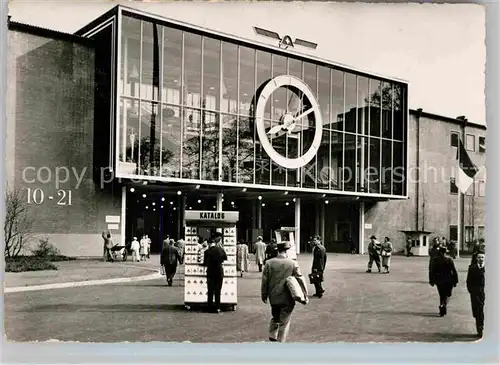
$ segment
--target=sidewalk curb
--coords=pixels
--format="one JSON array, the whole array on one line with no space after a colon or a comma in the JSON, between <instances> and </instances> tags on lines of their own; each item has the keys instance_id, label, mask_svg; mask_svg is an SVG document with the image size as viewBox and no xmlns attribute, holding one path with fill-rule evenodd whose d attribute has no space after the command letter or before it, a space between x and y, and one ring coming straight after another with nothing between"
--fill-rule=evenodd
<instances>
[{"instance_id":1,"label":"sidewalk curb","mask_svg":"<svg viewBox=\"0 0 500 365\"><path fill-rule=\"evenodd\" d=\"M143 276L122 278L103 279L82 281L75 282L55 283L51 284L35 285L19 287L4 287L4 293L10 293L23 292L45 290L54 289L71 288L89 286L123 283L142 281L158 279L163 277L158 270L147 268L143 269L154 271L156 273Z\"/></svg>"}]
</instances>

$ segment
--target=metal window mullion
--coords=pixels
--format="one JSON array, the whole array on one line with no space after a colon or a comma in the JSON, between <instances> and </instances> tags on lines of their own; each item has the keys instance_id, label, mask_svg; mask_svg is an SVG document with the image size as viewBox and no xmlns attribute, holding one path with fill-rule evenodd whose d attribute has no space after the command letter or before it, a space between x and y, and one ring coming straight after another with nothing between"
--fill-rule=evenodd
<instances>
[{"instance_id":1,"label":"metal window mullion","mask_svg":"<svg viewBox=\"0 0 500 365\"><path fill-rule=\"evenodd\" d=\"M343 78L342 82L343 86L342 88L343 92L343 109L342 113L343 117L342 136L342 185L342 191L346 190L345 189L345 142L346 136L345 132L346 122L345 117L346 99L345 101L346 95L346 75L344 71L342 74Z\"/></svg>"},{"instance_id":2,"label":"metal window mullion","mask_svg":"<svg viewBox=\"0 0 500 365\"><path fill-rule=\"evenodd\" d=\"M271 93L270 100L271 105L270 124L271 129L273 124L274 106L274 99ZM272 181L273 163L272 159L268 156L269 160L269 169L270 167L269 176L269 185L272 185ZM271 80L273 78L274 70L274 55L271 54L270 76ZM274 149L273 145L273 141L271 138L270 143L272 148Z\"/></svg>"},{"instance_id":3,"label":"metal window mullion","mask_svg":"<svg viewBox=\"0 0 500 365\"><path fill-rule=\"evenodd\" d=\"M179 178L183 178L183 155L184 135L185 137L184 130L184 115L185 117L184 110L185 110L184 103L184 73L185 67L184 63L185 59L184 54L184 47L185 33L183 30L181 33L181 66L180 89L180 108L179 112L180 118L180 124L181 122L180 131L181 134L180 139L180 162L179 160L180 165Z\"/></svg>"},{"instance_id":4,"label":"metal window mullion","mask_svg":"<svg viewBox=\"0 0 500 365\"><path fill-rule=\"evenodd\" d=\"M254 138L253 142L254 147L253 166L253 184L257 183L256 182L256 173L255 169L256 165L256 141L257 137L256 126L256 122L255 109L258 101L259 100L255 99L253 108L253 118L254 124L253 122L254 130ZM257 52L254 48L254 90L256 90L257 80ZM256 95L256 98L260 96Z\"/></svg>"},{"instance_id":5,"label":"metal window mullion","mask_svg":"<svg viewBox=\"0 0 500 365\"><path fill-rule=\"evenodd\" d=\"M142 102L141 97L142 97L141 93L142 77L143 71L142 73L143 59L143 23L142 19L140 23L141 24L140 35L140 46L139 69L139 88L138 92L139 96L138 105L138 117L139 121L138 142L138 162L137 160L138 166L138 174L141 175L141 171L142 167L141 164L141 147L142 127L141 129L142 121Z\"/></svg>"},{"instance_id":6,"label":"metal window mullion","mask_svg":"<svg viewBox=\"0 0 500 365\"><path fill-rule=\"evenodd\" d=\"M332 190L332 178L333 180L332 172L333 168L332 167L333 163L332 158L332 136L333 132L330 128L329 133L329 143L328 147L329 155L329 160L328 164L329 168L328 175L329 182L328 183L328 190ZM332 100L333 96L333 70L329 69L330 73L329 82L329 118L328 125L332 125L333 108L333 104Z\"/></svg>"},{"instance_id":7,"label":"metal window mullion","mask_svg":"<svg viewBox=\"0 0 500 365\"><path fill-rule=\"evenodd\" d=\"M315 178L314 185L317 190L318 184L318 153L316 153L314 158L315 168ZM319 66L316 65L316 89L315 93L317 96L318 98L319 94ZM323 134L321 137L321 142L323 139ZM316 121L315 119L315 123L318 123L317 119ZM321 113L321 109L319 112Z\"/></svg>"},{"instance_id":8,"label":"metal window mullion","mask_svg":"<svg viewBox=\"0 0 500 365\"><path fill-rule=\"evenodd\" d=\"M285 157L288 158L289 146L289 136L287 132L285 135ZM289 96L290 90L286 87L285 104L286 102L285 113L289 112L288 108L289 100ZM285 186L288 186L288 168L285 168ZM289 75L289 59L287 56L286 61L286 74Z\"/></svg>"},{"instance_id":9,"label":"metal window mullion","mask_svg":"<svg viewBox=\"0 0 500 365\"><path fill-rule=\"evenodd\" d=\"M381 98L379 108L379 115L380 113L379 120L380 125L379 138L379 150L378 181L378 193L382 193L382 181L381 177L382 167L382 159L383 153L382 144L383 127L382 129L383 123L383 102L382 93L384 84L381 80L380 84L380 88Z\"/></svg>"},{"instance_id":10,"label":"metal window mullion","mask_svg":"<svg viewBox=\"0 0 500 365\"><path fill-rule=\"evenodd\" d=\"M369 96L368 97L368 131L364 130L364 134L368 136L367 138L368 142L367 144L368 152L368 160L367 164L370 171L371 167L371 143L370 145L371 139L371 101ZM368 79L368 96L371 92L371 79ZM367 187L366 192L370 193L370 178L367 182ZM364 171L365 171L364 165L363 167ZM365 176L363 176L363 177L365 181Z\"/></svg>"},{"instance_id":11,"label":"metal window mullion","mask_svg":"<svg viewBox=\"0 0 500 365\"><path fill-rule=\"evenodd\" d=\"M392 128L391 137L392 138L391 143L391 185L390 183L391 189L391 195L393 195L393 184L394 164L394 160L393 162L394 156L394 84L391 83L391 124Z\"/></svg>"},{"instance_id":12,"label":"metal window mullion","mask_svg":"<svg viewBox=\"0 0 500 365\"><path fill-rule=\"evenodd\" d=\"M219 115L219 150L218 173L218 180L221 181L223 176L222 165L222 152L223 142L222 138L223 130L222 115L220 111L222 110L222 103L223 93L222 89L223 81L222 77L223 67L222 61L223 47L223 42L219 40L219 111L215 113ZM229 104L228 106L228 112L229 110ZM228 173L231 174L231 172Z\"/></svg>"},{"instance_id":13,"label":"metal window mullion","mask_svg":"<svg viewBox=\"0 0 500 365\"><path fill-rule=\"evenodd\" d=\"M355 124L355 128L356 132L355 137L355 170L354 175L355 179L355 190L357 193L358 189L358 138L358 88L358 77L356 74L356 88L355 86L356 92L356 103Z\"/></svg>"},{"instance_id":14,"label":"metal window mullion","mask_svg":"<svg viewBox=\"0 0 500 365\"><path fill-rule=\"evenodd\" d=\"M240 119L239 115L240 101L240 75L241 71L240 66L240 47L241 46L237 45L237 98L236 103L237 101L236 114L236 165L235 178L237 183L239 180L239 125Z\"/></svg>"},{"instance_id":15,"label":"metal window mullion","mask_svg":"<svg viewBox=\"0 0 500 365\"><path fill-rule=\"evenodd\" d=\"M161 37L162 35L161 44L161 48L160 57L161 61L160 66L159 85L158 96L159 104L160 130L160 151L159 168L158 173L160 177L162 176L163 162L162 164L163 138L163 106L162 102L163 86L163 82L164 74L163 76L164 66L164 28L162 25L161 30Z\"/></svg>"},{"instance_id":16,"label":"metal window mullion","mask_svg":"<svg viewBox=\"0 0 500 365\"><path fill-rule=\"evenodd\" d=\"M125 100L120 98L122 102L123 108L123 128L122 132L123 146L122 148L123 162L127 163L126 149L127 151L127 116L126 105ZM128 45L127 38L124 37L125 43L124 41L123 54L122 56L124 61L123 68L123 82L121 95L125 94L125 88L127 84L128 79L127 75L128 69ZM133 161L133 155L131 159Z\"/></svg>"},{"instance_id":17,"label":"metal window mullion","mask_svg":"<svg viewBox=\"0 0 500 365\"><path fill-rule=\"evenodd\" d=\"M299 150L302 157L303 154L303 133L304 133L303 129L304 126L301 119L300 126L301 124L301 130L299 144ZM298 175L300 176L300 187L303 187L303 183L305 179L305 172L304 167L300 167L297 171L298 171ZM303 113L302 112L304 93L301 92L300 98L299 109L299 113ZM301 79L304 80L304 76L305 70L304 62L302 60L301 67Z\"/></svg>"},{"instance_id":18,"label":"metal window mullion","mask_svg":"<svg viewBox=\"0 0 500 365\"><path fill-rule=\"evenodd\" d=\"M203 176L202 174L203 170L203 129L204 115L206 116L204 112L204 86L203 82L204 74L204 42L205 38L203 35L201 38L201 56L200 89L200 104L199 135L199 179L202 180Z\"/></svg>"}]
</instances>

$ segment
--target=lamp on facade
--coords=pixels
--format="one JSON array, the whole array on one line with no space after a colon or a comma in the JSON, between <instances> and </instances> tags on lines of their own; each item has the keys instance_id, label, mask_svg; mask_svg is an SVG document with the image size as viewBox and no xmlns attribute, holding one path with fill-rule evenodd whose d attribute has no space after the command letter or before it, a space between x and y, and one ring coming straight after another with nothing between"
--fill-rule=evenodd
<instances>
[{"instance_id":1,"label":"lamp on facade","mask_svg":"<svg viewBox=\"0 0 500 365\"><path fill-rule=\"evenodd\" d=\"M289 204L289 202L284 203L288 206Z\"/></svg>"},{"instance_id":2,"label":"lamp on facade","mask_svg":"<svg viewBox=\"0 0 500 365\"><path fill-rule=\"evenodd\" d=\"M288 191L286 191L285 190L284 195L288 195Z\"/></svg>"},{"instance_id":3,"label":"lamp on facade","mask_svg":"<svg viewBox=\"0 0 500 365\"><path fill-rule=\"evenodd\" d=\"M246 192L247 190L247 188L243 188L242 191L242 192Z\"/></svg>"},{"instance_id":4,"label":"lamp on facade","mask_svg":"<svg viewBox=\"0 0 500 365\"><path fill-rule=\"evenodd\" d=\"M145 205L145 209L148 209L150 207L146 206Z\"/></svg>"},{"instance_id":5,"label":"lamp on facade","mask_svg":"<svg viewBox=\"0 0 500 365\"><path fill-rule=\"evenodd\" d=\"M293 202L296 202L296 198L293 198Z\"/></svg>"},{"instance_id":6,"label":"lamp on facade","mask_svg":"<svg viewBox=\"0 0 500 365\"><path fill-rule=\"evenodd\" d=\"M265 207L265 203L262 203L262 207Z\"/></svg>"},{"instance_id":7,"label":"lamp on facade","mask_svg":"<svg viewBox=\"0 0 500 365\"><path fill-rule=\"evenodd\" d=\"M198 189L200 188L200 185L196 185L195 188Z\"/></svg>"},{"instance_id":8,"label":"lamp on facade","mask_svg":"<svg viewBox=\"0 0 500 365\"><path fill-rule=\"evenodd\" d=\"M146 194L143 194L142 197L145 198L146 198Z\"/></svg>"},{"instance_id":9,"label":"lamp on facade","mask_svg":"<svg viewBox=\"0 0 500 365\"><path fill-rule=\"evenodd\" d=\"M201 203L201 200L199 199L196 201L199 203Z\"/></svg>"},{"instance_id":10,"label":"lamp on facade","mask_svg":"<svg viewBox=\"0 0 500 365\"><path fill-rule=\"evenodd\" d=\"M161 201L164 202L165 200L164 196L163 198L162 196Z\"/></svg>"},{"instance_id":11,"label":"lamp on facade","mask_svg":"<svg viewBox=\"0 0 500 365\"><path fill-rule=\"evenodd\" d=\"M262 200L262 196L259 195L258 198L258 200Z\"/></svg>"},{"instance_id":12,"label":"lamp on facade","mask_svg":"<svg viewBox=\"0 0 500 365\"><path fill-rule=\"evenodd\" d=\"M177 195L180 195L178 196L182 195L182 193L179 189L179 191L177 191Z\"/></svg>"},{"instance_id":13,"label":"lamp on facade","mask_svg":"<svg viewBox=\"0 0 500 365\"><path fill-rule=\"evenodd\" d=\"M134 188L130 188L130 192L134 193L133 192L136 190Z\"/></svg>"},{"instance_id":14,"label":"lamp on facade","mask_svg":"<svg viewBox=\"0 0 500 365\"><path fill-rule=\"evenodd\" d=\"M327 200L325 200L325 204L328 204L330 202Z\"/></svg>"},{"instance_id":15,"label":"lamp on facade","mask_svg":"<svg viewBox=\"0 0 500 365\"><path fill-rule=\"evenodd\" d=\"M155 202L152 202L152 205L155 206Z\"/></svg>"},{"instance_id":16,"label":"lamp on facade","mask_svg":"<svg viewBox=\"0 0 500 365\"><path fill-rule=\"evenodd\" d=\"M169 205L173 205L173 202L172 201L168 202L171 204Z\"/></svg>"}]
</instances>

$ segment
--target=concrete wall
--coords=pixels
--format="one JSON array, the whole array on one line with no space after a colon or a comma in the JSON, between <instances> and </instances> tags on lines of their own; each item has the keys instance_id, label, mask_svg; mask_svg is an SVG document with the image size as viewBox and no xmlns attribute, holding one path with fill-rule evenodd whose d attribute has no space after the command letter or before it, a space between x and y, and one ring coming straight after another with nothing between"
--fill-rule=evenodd
<instances>
[{"instance_id":1,"label":"concrete wall","mask_svg":"<svg viewBox=\"0 0 500 365\"><path fill-rule=\"evenodd\" d=\"M105 191L93 182L94 84L94 50L85 46L66 41L36 36L16 31L9 31L7 123L7 145L6 152L8 189L20 189L34 219L33 231L34 235L30 249L37 245L39 237L47 237L63 254L72 255L95 256L102 255L102 240L99 234L106 228L105 215L121 215L121 191ZM113 231L115 242L119 240L120 229Z\"/></svg>"},{"instance_id":2,"label":"concrete wall","mask_svg":"<svg viewBox=\"0 0 500 365\"><path fill-rule=\"evenodd\" d=\"M409 180L408 184L409 200L405 201L399 201L379 202L365 209L365 223L372 224L372 229L365 229L365 248L367 247L370 235L374 235L381 239L385 236L389 236L397 250L403 250L405 239L404 230L424 230L431 231L431 237L444 236L449 239L450 225L456 225L458 220L457 206L458 200L457 195L450 193L450 177L454 177L457 168L456 153L456 148L451 146L450 140L452 131L463 133L464 131L457 123L439 118L434 118L424 114L419 120L419 146L420 155L417 162L417 116L411 113L409 123L409 142L408 146L409 162ZM476 176L474 196L464 196L464 225L474 226L475 238L478 234L478 226L484 226L484 206L485 198L478 195L478 180L486 180L486 173L484 169ZM476 165L481 168L485 163L486 154L478 151L479 136L486 136L486 130L467 126L465 132L476 136L476 146L475 151L468 151L471 158ZM419 179L416 167L420 167ZM462 250L468 249L464 243Z\"/></svg>"}]
</instances>

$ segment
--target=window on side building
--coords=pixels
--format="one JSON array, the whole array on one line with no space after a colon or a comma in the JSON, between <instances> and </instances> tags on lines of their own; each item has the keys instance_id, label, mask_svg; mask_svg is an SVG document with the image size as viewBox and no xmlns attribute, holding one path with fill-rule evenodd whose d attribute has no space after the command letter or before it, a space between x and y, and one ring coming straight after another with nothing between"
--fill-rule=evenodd
<instances>
[{"instance_id":1,"label":"window on side building","mask_svg":"<svg viewBox=\"0 0 500 365\"><path fill-rule=\"evenodd\" d=\"M479 139L479 152L481 153L485 153L486 149L485 142L485 138L484 136L480 136Z\"/></svg>"},{"instance_id":2,"label":"window on side building","mask_svg":"<svg viewBox=\"0 0 500 365\"><path fill-rule=\"evenodd\" d=\"M466 137L466 144L465 146L468 151L475 151L475 135L471 134L467 134Z\"/></svg>"},{"instance_id":3,"label":"window on side building","mask_svg":"<svg viewBox=\"0 0 500 365\"><path fill-rule=\"evenodd\" d=\"M485 227L483 226L478 226L478 239L484 239L485 237Z\"/></svg>"},{"instance_id":4,"label":"window on side building","mask_svg":"<svg viewBox=\"0 0 500 365\"><path fill-rule=\"evenodd\" d=\"M450 194L458 194L458 187L456 186L456 182L454 177L450 178Z\"/></svg>"},{"instance_id":5,"label":"window on side building","mask_svg":"<svg viewBox=\"0 0 500 365\"><path fill-rule=\"evenodd\" d=\"M457 240L458 238L458 229L457 225L450 225L449 228L449 240Z\"/></svg>"},{"instance_id":6,"label":"window on side building","mask_svg":"<svg viewBox=\"0 0 500 365\"><path fill-rule=\"evenodd\" d=\"M480 197L484 197L485 195L485 181L481 181L483 180L479 181L478 182L478 196Z\"/></svg>"},{"instance_id":7,"label":"window on side building","mask_svg":"<svg viewBox=\"0 0 500 365\"><path fill-rule=\"evenodd\" d=\"M459 135L459 133L454 131L452 131L450 137L450 141L451 147L458 147Z\"/></svg>"}]
</instances>

